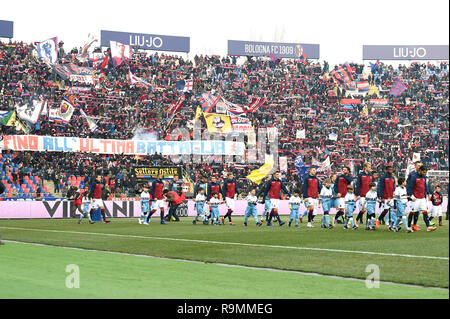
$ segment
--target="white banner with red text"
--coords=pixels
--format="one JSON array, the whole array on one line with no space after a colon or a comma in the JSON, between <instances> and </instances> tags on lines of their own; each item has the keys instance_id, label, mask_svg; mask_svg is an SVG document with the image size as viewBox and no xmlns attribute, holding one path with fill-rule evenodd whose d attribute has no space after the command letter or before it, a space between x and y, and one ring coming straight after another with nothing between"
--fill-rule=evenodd
<instances>
[{"instance_id":1,"label":"white banner with red text","mask_svg":"<svg viewBox=\"0 0 450 319\"><path fill-rule=\"evenodd\" d=\"M0 141L0 149L18 151L49 151L72 152L83 152L105 154L146 155L158 154L165 155L230 155L245 156L245 144L242 142L215 140L171 141L157 140L159 141L101 139L70 137L39 136L35 135L3 135Z\"/></svg>"}]
</instances>

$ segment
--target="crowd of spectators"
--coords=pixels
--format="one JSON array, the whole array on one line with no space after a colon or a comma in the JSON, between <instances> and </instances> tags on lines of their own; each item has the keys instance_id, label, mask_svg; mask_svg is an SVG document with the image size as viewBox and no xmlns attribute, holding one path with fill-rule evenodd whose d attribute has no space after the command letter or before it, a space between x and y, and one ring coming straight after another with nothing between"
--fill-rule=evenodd
<instances>
[{"instance_id":1,"label":"crowd of spectators","mask_svg":"<svg viewBox=\"0 0 450 319\"><path fill-rule=\"evenodd\" d=\"M343 165L353 165L355 174L366 160L381 172L386 164L391 163L399 176L407 167L408 161L417 151L425 164L435 170L449 170L448 119L448 63L414 63L394 67L380 62L374 71L362 64L350 63L355 78L367 79L371 86L369 93L360 93L352 88L339 86L329 74L330 68L327 62L321 63L310 61L306 64L290 59L270 59L251 57L244 58L196 55L191 61L179 56L142 52L135 52L132 59L115 68L110 58L102 80L95 80L93 84L70 82L61 78L55 71L36 57L31 44L0 42L0 111L14 110L16 104L31 103L32 99L47 98L49 108L57 108L69 88L89 87L89 91L74 95L78 108L68 125L50 122L47 115L42 115L39 124L32 127L29 134L120 139L131 139L142 130L159 139L170 139L170 131L176 127L188 127L200 102L195 98L205 92L210 92L238 105L248 105L254 97L266 97L266 103L257 111L248 115L255 129L274 127L278 129L278 156L288 156L288 170L285 177L290 183L296 180L296 171L293 163L299 151L303 151L307 161L313 158L320 162L330 155L332 172L339 172ZM171 165L170 159L159 155L140 157L130 156L51 152L23 152L16 154L15 160L45 180L51 180L60 185L71 175L88 177L97 172L114 180L114 190L129 192L137 184L131 168L136 165ZM245 176L260 164L248 165L191 163L184 166L187 175L194 183L203 175L217 174L221 176L223 171L232 171L246 184ZM166 129L168 109L182 94L186 94L186 101L170 127ZM92 66L92 61L81 62L77 60L77 49L65 53L62 48L59 57L61 64L72 63L81 66ZM399 98L389 95L390 87L397 77L404 79L409 86ZM176 90L176 82L184 79L193 79L193 91L185 93ZM131 85L126 79L129 71L151 84L151 87ZM92 132L78 110L83 110L97 122L98 129ZM1 126L1 134L25 134L14 127ZM343 105L342 98L360 99L358 103ZM297 130L306 130L306 139L296 139ZM359 137L368 135L368 146L359 145ZM331 133L339 135L336 141L328 139ZM375 100L387 99L388 103L371 103ZM20 169L15 174L20 178Z\"/></svg>"}]
</instances>

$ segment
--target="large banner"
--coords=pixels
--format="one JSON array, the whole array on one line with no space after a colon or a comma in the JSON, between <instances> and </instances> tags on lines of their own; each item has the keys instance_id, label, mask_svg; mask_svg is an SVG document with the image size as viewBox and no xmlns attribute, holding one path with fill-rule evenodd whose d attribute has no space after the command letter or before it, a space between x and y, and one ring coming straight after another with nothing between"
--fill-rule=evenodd
<instances>
[{"instance_id":1,"label":"large banner","mask_svg":"<svg viewBox=\"0 0 450 319\"><path fill-rule=\"evenodd\" d=\"M0 20L0 38L13 38L13 28L14 22L12 21Z\"/></svg>"},{"instance_id":2,"label":"large banner","mask_svg":"<svg viewBox=\"0 0 450 319\"><path fill-rule=\"evenodd\" d=\"M128 45L118 42L114 41L110 41L111 56L114 64L114 66L118 66L127 59L131 59L132 55L132 50L130 45Z\"/></svg>"},{"instance_id":3,"label":"large banner","mask_svg":"<svg viewBox=\"0 0 450 319\"><path fill-rule=\"evenodd\" d=\"M41 42L37 42L36 44L36 48L37 52L39 58L45 62L51 65L58 64L58 42L57 37L54 37Z\"/></svg>"},{"instance_id":4,"label":"large banner","mask_svg":"<svg viewBox=\"0 0 450 319\"><path fill-rule=\"evenodd\" d=\"M208 130L208 132L213 133L229 133L233 131L231 124L230 117L225 115L214 113L203 113L207 126Z\"/></svg>"},{"instance_id":5,"label":"large banner","mask_svg":"<svg viewBox=\"0 0 450 319\"><path fill-rule=\"evenodd\" d=\"M147 50L167 51L182 52L190 52L190 37L185 37L161 35L135 33L101 30L101 46L109 47L111 41L115 41L136 48Z\"/></svg>"},{"instance_id":6,"label":"large banner","mask_svg":"<svg viewBox=\"0 0 450 319\"><path fill-rule=\"evenodd\" d=\"M171 167L134 167L134 172L137 178L141 180L154 179L156 179L159 174L163 174L163 179L171 179L176 175L180 177L181 179L182 175L182 171L181 167L178 167L175 166Z\"/></svg>"},{"instance_id":7,"label":"large banner","mask_svg":"<svg viewBox=\"0 0 450 319\"><path fill-rule=\"evenodd\" d=\"M84 152L102 154L148 155L158 153L162 155L232 155L245 156L245 144L241 142L214 140L172 141L121 140L109 139L101 139L70 137L39 136L33 135L4 135L0 143L0 149L19 151L50 151L73 152Z\"/></svg>"},{"instance_id":8,"label":"large banner","mask_svg":"<svg viewBox=\"0 0 450 319\"><path fill-rule=\"evenodd\" d=\"M307 59L319 59L320 55L320 48L319 44L284 43L266 42L242 41L228 40L228 55L249 56L263 56L267 57L274 56L278 58L288 58L299 59L305 52Z\"/></svg>"},{"instance_id":9,"label":"large banner","mask_svg":"<svg viewBox=\"0 0 450 319\"><path fill-rule=\"evenodd\" d=\"M76 81L82 83L93 84L93 72L92 68L88 67L81 67L74 64L62 64L58 65L52 65L52 69L64 80Z\"/></svg>"},{"instance_id":10,"label":"large banner","mask_svg":"<svg viewBox=\"0 0 450 319\"><path fill-rule=\"evenodd\" d=\"M72 201L62 201L59 200L55 201L0 201L0 219L31 218L64 218L79 217L79 213L75 213L75 208ZM105 213L107 217L139 217L141 206L139 201L105 201Z\"/></svg>"},{"instance_id":11,"label":"large banner","mask_svg":"<svg viewBox=\"0 0 450 319\"><path fill-rule=\"evenodd\" d=\"M34 100L33 99L32 104L26 104L20 105L18 104L15 106L17 115L19 118L25 120L34 124L36 124L38 120L40 115L47 103L47 101L45 100Z\"/></svg>"},{"instance_id":12,"label":"large banner","mask_svg":"<svg viewBox=\"0 0 450 319\"><path fill-rule=\"evenodd\" d=\"M250 120L247 118L246 117L230 116L231 126L232 124L232 130L235 132L254 132L254 130Z\"/></svg>"},{"instance_id":13,"label":"large banner","mask_svg":"<svg viewBox=\"0 0 450 319\"><path fill-rule=\"evenodd\" d=\"M387 99L369 99L369 102L367 103L372 104L378 106L384 106L389 105L389 100Z\"/></svg>"},{"instance_id":14,"label":"large banner","mask_svg":"<svg viewBox=\"0 0 450 319\"><path fill-rule=\"evenodd\" d=\"M363 45L363 60L449 60L449 45Z\"/></svg>"},{"instance_id":15,"label":"large banner","mask_svg":"<svg viewBox=\"0 0 450 319\"><path fill-rule=\"evenodd\" d=\"M350 105L361 104L361 100L359 99L342 99L341 101L341 105Z\"/></svg>"},{"instance_id":16,"label":"large banner","mask_svg":"<svg viewBox=\"0 0 450 319\"><path fill-rule=\"evenodd\" d=\"M79 219L79 212L76 211L72 201L61 201L0 201L0 219L33 219L42 218L49 219L72 218ZM119 218L131 217L138 218L141 214L141 206L139 200L116 200L112 201L105 201L105 213L108 218ZM186 203L182 203L177 211L178 216L183 217L191 216L196 216L195 205L195 201L190 200ZM232 215L239 216L244 216L247 205L247 201L243 200L236 200L235 209ZM286 200L280 200L279 215L289 215L289 202ZM222 216L227 212L227 205L219 205L219 214ZM265 205L257 204L258 216L262 213ZM447 199L442 204L442 210L445 211L447 206ZM301 214L306 210L305 206L301 205L299 212ZM316 210L318 214L323 214L322 207ZM205 204L205 212L209 212L209 207ZM335 214L335 209L331 208L330 214ZM357 214L359 211L358 206L353 213ZM378 206L375 212L380 213ZM430 201L427 206L431 209ZM406 211L409 212L409 206ZM2 230L0 225L0 231Z\"/></svg>"}]
</instances>

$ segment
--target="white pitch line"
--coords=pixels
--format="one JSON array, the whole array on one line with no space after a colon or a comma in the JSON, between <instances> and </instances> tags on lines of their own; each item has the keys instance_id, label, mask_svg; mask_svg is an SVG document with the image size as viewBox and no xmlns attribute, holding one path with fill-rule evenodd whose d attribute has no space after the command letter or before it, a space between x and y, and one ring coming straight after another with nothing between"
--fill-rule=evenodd
<instances>
[{"instance_id":1,"label":"white pitch line","mask_svg":"<svg viewBox=\"0 0 450 319\"><path fill-rule=\"evenodd\" d=\"M425 259L444 260L448 261L450 257L432 256L427 256L404 254L373 252L366 251L348 250L321 248L311 247L289 246L270 245L228 242L222 242L202 240L177 238L161 237L129 235L105 233L83 232L72 231L54 230L42 229L26 228L12 227L0 226L1 229L21 230L28 231L63 233L72 234L91 235L111 237L136 238L141 239L161 240L170 241L178 241L199 243L223 245L247 246L250 247L273 248L280 249L305 250L314 251L324 251L336 253L346 253L371 255L395 257L416 258Z\"/></svg>"},{"instance_id":2,"label":"white pitch line","mask_svg":"<svg viewBox=\"0 0 450 319\"><path fill-rule=\"evenodd\" d=\"M302 275L346 280L365 282L366 280L358 278L338 276L336 275L329 275L317 273L297 271L293 270L287 270L263 267L256 267L233 264L218 263L193 260L148 255L136 254L122 252L110 251L82 248L62 246L45 244L26 242L11 240L3 240L6 242L38 246L58 248L93 252L106 253L110 254L132 256L144 258L150 258L185 262L201 264L207 265L211 264L224 267L238 268L254 270L260 270L287 273L292 273ZM448 291L448 288L436 287L427 287L418 285L398 283L387 281L380 281L380 284L393 285L415 288L422 288L440 290Z\"/></svg>"}]
</instances>

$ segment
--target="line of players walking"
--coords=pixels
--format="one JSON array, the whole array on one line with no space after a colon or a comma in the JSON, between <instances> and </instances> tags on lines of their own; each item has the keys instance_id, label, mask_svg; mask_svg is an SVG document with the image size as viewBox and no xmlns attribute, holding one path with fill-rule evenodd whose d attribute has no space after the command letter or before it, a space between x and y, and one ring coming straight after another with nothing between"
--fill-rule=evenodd
<instances>
[{"instance_id":1,"label":"line of players walking","mask_svg":"<svg viewBox=\"0 0 450 319\"><path fill-rule=\"evenodd\" d=\"M432 193L427 177L427 168L417 161L414 171L410 173L407 179L394 177L392 166L386 166L384 175L379 179L376 171L371 171L371 163L365 163L363 169L354 182L349 167L344 167L340 175L333 174L330 178L325 179L323 185L316 176L316 169L312 167L301 185L290 192L281 180L277 171L259 187L250 190L246 198L247 204L243 225L248 226L248 220L252 218L257 226L273 226L273 220L281 226L285 224L278 213L282 192L289 201L290 212L288 226L298 227L307 217L307 227L312 227L318 209L322 208L323 212L321 227L331 229L338 223L343 225L344 229L358 229L360 224L364 223L363 218L366 214L365 230L378 230L381 224L386 224L389 231L401 231L401 223L406 232L421 231L417 224L421 212L428 232L436 230L432 219L437 218L442 227L442 196L439 185L435 185ZM231 171L221 186L214 175L209 180L205 177L196 186L194 191L196 215L191 223L196 224L201 220L203 224L224 225L228 219L229 225L234 225L232 219L239 186ZM176 211L182 202L187 198L176 183L171 183L168 189L164 189L163 175L159 175L156 180L151 183L151 187L145 185L140 197L142 215L138 219L139 223L148 225L153 215L159 212L161 225L171 220L179 221ZM97 176L90 189L75 192L68 197L75 200L74 205L81 213L79 223L86 217L93 223L91 216L96 209L100 209L103 222L108 223L104 210L104 201L111 194L103 186L101 176ZM220 218L219 208L221 204L227 204L227 213ZM260 218L258 216L257 203L264 204L264 210ZM331 222L330 213L332 208L336 209L335 217ZM169 206L168 216L164 215L166 201ZM300 208L303 203L306 209L300 217ZM376 217L376 206L379 205L381 213ZM359 209L356 219L353 219L357 204ZM428 212L428 199L432 204L432 210ZM409 213L405 212L409 201Z\"/></svg>"},{"instance_id":2,"label":"line of players walking","mask_svg":"<svg viewBox=\"0 0 450 319\"><path fill-rule=\"evenodd\" d=\"M339 176L333 175L325 180L323 186L316 175L316 169L312 167L300 187L296 188L292 193L288 191L277 172L258 189L251 189L246 199L248 204L243 222L246 227L249 218L253 218L256 225L261 226L265 221L268 226L273 226L272 221L277 221L281 227L284 223L278 214L282 191L289 200L290 213L288 225L298 227L307 214L307 227L313 227L314 219L318 209L323 208L321 227L331 229L338 223L344 223L344 229L358 229L359 225L364 223L363 218L366 213L365 230L378 230L381 224L387 224L388 231L401 231L401 223L407 232L421 231L417 224L421 212L428 232L436 230L432 221L436 217L442 227L442 196L439 185L435 185L432 193L427 176L427 168L419 162L415 162L415 171L410 173L406 180L401 177L397 179L394 175L392 166L386 166L384 175L378 179L377 172L371 170L371 163L365 163L363 172L358 175L354 184L349 167L344 167L342 172ZM216 225L224 224L227 217L232 226L231 215L234 209L234 200L237 193L236 181L230 172L221 188L214 176L208 185L205 180L196 190L196 215L193 221L195 225L200 217L205 225L211 222ZM226 203L228 210L225 216L220 219L218 205ZM265 204L265 209L258 220L257 203ZM331 223L330 212L332 208L336 208L336 215ZM300 207L303 203L306 208L305 212L299 217ZM210 205L210 214L205 213L205 203ZM357 204L360 208L355 220L354 215ZM428 212L428 199L432 204L432 210ZM382 212L376 217L377 204ZM405 210L409 201L409 213ZM222 194L223 201L218 197Z\"/></svg>"}]
</instances>

